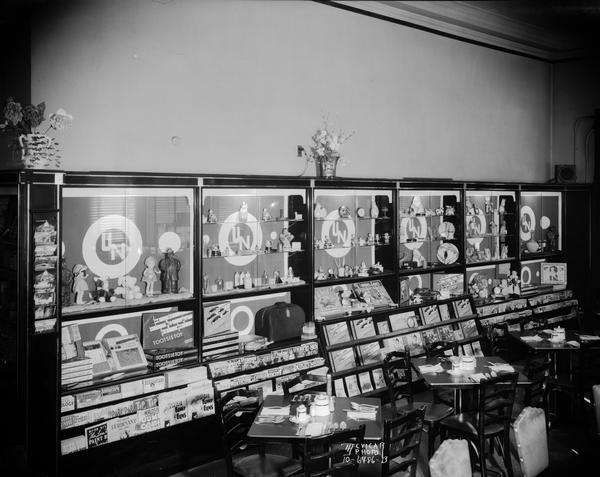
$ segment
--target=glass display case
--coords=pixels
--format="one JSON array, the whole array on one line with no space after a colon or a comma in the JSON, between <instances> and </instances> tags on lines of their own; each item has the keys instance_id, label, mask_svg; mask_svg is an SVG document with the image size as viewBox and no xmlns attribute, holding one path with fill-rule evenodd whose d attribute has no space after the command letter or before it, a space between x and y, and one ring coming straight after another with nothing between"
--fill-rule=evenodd
<instances>
[{"instance_id":1,"label":"glass display case","mask_svg":"<svg viewBox=\"0 0 600 477\"><path fill-rule=\"evenodd\" d=\"M398 201L398 223L399 265L401 270L426 270L440 268L462 263L461 243L460 192L448 190L400 190Z\"/></svg>"},{"instance_id":2,"label":"glass display case","mask_svg":"<svg viewBox=\"0 0 600 477\"><path fill-rule=\"evenodd\" d=\"M64 187L62 200L63 224L61 259L64 273L63 284L71 284L63 289L62 302L62 315L170 301L179 301L193 296L194 284L194 246L193 241L194 219L194 190L190 188L96 187Z\"/></svg>"},{"instance_id":3,"label":"glass display case","mask_svg":"<svg viewBox=\"0 0 600 477\"><path fill-rule=\"evenodd\" d=\"M394 269L394 225L392 192L384 190L362 190L316 189L314 193L314 276L315 282L343 281L347 279L366 279L392 273Z\"/></svg>"},{"instance_id":4,"label":"glass display case","mask_svg":"<svg viewBox=\"0 0 600 477\"><path fill-rule=\"evenodd\" d=\"M307 220L306 191L301 189L230 189L204 188L202 198L202 294L207 298L301 285L306 284L309 269L306 258Z\"/></svg>"},{"instance_id":5,"label":"glass display case","mask_svg":"<svg viewBox=\"0 0 600 477\"><path fill-rule=\"evenodd\" d=\"M523 191L520 195L520 211L519 232L521 260L528 260L544 254L554 254L561 251L562 245L561 233L562 227L562 192L556 191Z\"/></svg>"},{"instance_id":6,"label":"glass display case","mask_svg":"<svg viewBox=\"0 0 600 477\"><path fill-rule=\"evenodd\" d=\"M515 192L505 191L481 191L467 190L465 204L465 250L466 264L512 260L516 259L516 207Z\"/></svg>"}]
</instances>

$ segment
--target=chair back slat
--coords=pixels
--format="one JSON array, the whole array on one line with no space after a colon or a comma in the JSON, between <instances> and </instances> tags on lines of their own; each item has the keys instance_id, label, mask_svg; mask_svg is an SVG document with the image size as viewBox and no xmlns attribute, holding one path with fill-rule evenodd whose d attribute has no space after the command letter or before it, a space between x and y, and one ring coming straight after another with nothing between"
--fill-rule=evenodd
<instances>
[{"instance_id":1,"label":"chair back slat","mask_svg":"<svg viewBox=\"0 0 600 477\"><path fill-rule=\"evenodd\" d=\"M364 440L365 426L364 424L357 428L334 432L320 436L305 438L303 451L304 457L304 473L305 477L312 477L346 475L355 475L357 471L359 460L358 458L361 454Z\"/></svg>"},{"instance_id":2,"label":"chair back slat","mask_svg":"<svg viewBox=\"0 0 600 477\"><path fill-rule=\"evenodd\" d=\"M503 373L495 377L481 381L479 391L479 411L478 424L480 435L485 435L485 427L495 424L500 423L506 426L510 426L513 405L515 397L518 374L516 371L511 373Z\"/></svg>"},{"instance_id":3,"label":"chair back slat","mask_svg":"<svg viewBox=\"0 0 600 477\"><path fill-rule=\"evenodd\" d=\"M382 475L388 476L393 475L398 472L408 472L411 477L415 476L417 467L425 410L423 409L417 409L409 413L386 421L384 422L384 439L383 454L386 458L382 465ZM394 473L390 473L390 461L401 456L404 460L392 469Z\"/></svg>"},{"instance_id":4,"label":"chair back slat","mask_svg":"<svg viewBox=\"0 0 600 477\"><path fill-rule=\"evenodd\" d=\"M530 363L526 373L531 384L525 389L525 398L524 402L525 406L534 407L545 407L545 403L547 391L547 381L550 374L551 361L547 360L535 363Z\"/></svg>"},{"instance_id":5,"label":"chair back slat","mask_svg":"<svg viewBox=\"0 0 600 477\"><path fill-rule=\"evenodd\" d=\"M458 344L453 341L448 341L442 340L433 342L425 346L426 354L428 358L439 357L448 355L447 351L450 351L452 356L456 356L458 353Z\"/></svg>"},{"instance_id":6,"label":"chair back slat","mask_svg":"<svg viewBox=\"0 0 600 477\"><path fill-rule=\"evenodd\" d=\"M394 351L387 354L383 362L384 378L387 386L390 403L395 406L396 401L403 398L407 399L408 402L412 402L412 369L410 352Z\"/></svg>"}]
</instances>

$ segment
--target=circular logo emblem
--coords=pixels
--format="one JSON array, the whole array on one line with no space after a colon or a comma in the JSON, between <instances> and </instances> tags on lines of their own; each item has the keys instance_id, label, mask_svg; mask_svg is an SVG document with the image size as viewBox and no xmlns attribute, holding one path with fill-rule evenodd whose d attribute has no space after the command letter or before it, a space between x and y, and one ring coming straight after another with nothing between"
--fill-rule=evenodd
<instances>
[{"instance_id":1,"label":"circular logo emblem","mask_svg":"<svg viewBox=\"0 0 600 477\"><path fill-rule=\"evenodd\" d=\"M408 250L415 250L420 248L423 244L426 238L428 229L425 217L419 216L415 216L413 217L406 217L401 219L400 226L400 236L403 237L402 243Z\"/></svg>"},{"instance_id":2,"label":"circular logo emblem","mask_svg":"<svg viewBox=\"0 0 600 477\"><path fill-rule=\"evenodd\" d=\"M82 245L82 256L89 270L100 277L115 278L128 274L137 264L141 256L143 241L139 229L132 220L120 215L108 215L99 219L90 226L85 234Z\"/></svg>"},{"instance_id":3,"label":"circular logo emblem","mask_svg":"<svg viewBox=\"0 0 600 477\"><path fill-rule=\"evenodd\" d=\"M530 206L524 206L521 208L520 229L520 237L522 241L529 241L533 236L535 230L536 224L536 217L534 212Z\"/></svg>"},{"instance_id":4,"label":"circular logo emblem","mask_svg":"<svg viewBox=\"0 0 600 477\"><path fill-rule=\"evenodd\" d=\"M222 254L228 247L231 255L224 257L227 262L236 266L245 266L256 259L256 248L262 246L262 230L255 216L248 212L246 222L238 222L239 213L235 212L227 217L219 231L218 239L219 247Z\"/></svg>"},{"instance_id":5,"label":"circular logo emblem","mask_svg":"<svg viewBox=\"0 0 600 477\"><path fill-rule=\"evenodd\" d=\"M254 327L254 315L252 311L249 307L244 305L240 305L233 310L231 314L231 329L238 332L242 335L246 335L250 333Z\"/></svg>"},{"instance_id":6,"label":"circular logo emblem","mask_svg":"<svg viewBox=\"0 0 600 477\"><path fill-rule=\"evenodd\" d=\"M338 211L336 210L328 214L323 222L321 233L321 238L324 242L327 238L332 243L334 247L341 247L337 248L327 249L326 251L331 257L340 258L348 254L350 251L351 240L355 233L356 232L354 223L351 219L345 218L341 218Z\"/></svg>"}]
</instances>

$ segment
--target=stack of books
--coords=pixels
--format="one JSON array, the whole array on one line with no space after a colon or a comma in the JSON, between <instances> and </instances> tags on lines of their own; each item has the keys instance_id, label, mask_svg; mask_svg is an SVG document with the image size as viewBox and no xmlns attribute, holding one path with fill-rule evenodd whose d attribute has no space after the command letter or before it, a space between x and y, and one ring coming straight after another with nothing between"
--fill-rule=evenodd
<instances>
[{"instance_id":1,"label":"stack of books","mask_svg":"<svg viewBox=\"0 0 600 477\"><path fill-rule=\"evenodd\" d=\"M176 366L190 364L198 362L198 350L195 348L164 348L144 350L145 355L149 368L156 371L168 369L172 368Z\"/></svg>"},{"instance_id":2,"label":"stack of books","mask_svg":"<svg viewBox=\"0 0 600 477\"><path fill-rule=\"evenodd\" d=\"M85 382L91 382L93 379L93 361L89 358L74 358L62 362L61 371L61 385L63 386L77 384Z\"/></svg>"},{"instance_id":3,"label":"stack of books","mask_svg":"<svg viewBox=\"0 0 600 477\"><path fill-rule=\"evenodd\" d=\"M213 359L217 357L221 357L236 354L239 352L239 331L229 331L226 332L204 337L202 341L202 360Z\"/></svg>"}]
</instances>

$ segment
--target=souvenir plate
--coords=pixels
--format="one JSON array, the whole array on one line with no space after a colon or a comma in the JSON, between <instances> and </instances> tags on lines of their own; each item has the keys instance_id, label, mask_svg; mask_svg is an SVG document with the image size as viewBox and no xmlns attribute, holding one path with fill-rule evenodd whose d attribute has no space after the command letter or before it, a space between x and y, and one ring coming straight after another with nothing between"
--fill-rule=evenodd
<instances>
[{"instance_id":1,"label":"souvenir plate","mask_svg":"<svg viewBox=\"0 0 600 477\"><path fill-rule=\"evenodd\" d=\"M447 265L455 263L459 257L459 253L458 249L454 244L448 243L442 243L439 247L437 251L437 257L440 261L442 263Z\"/></svg>"}]
</instances>

